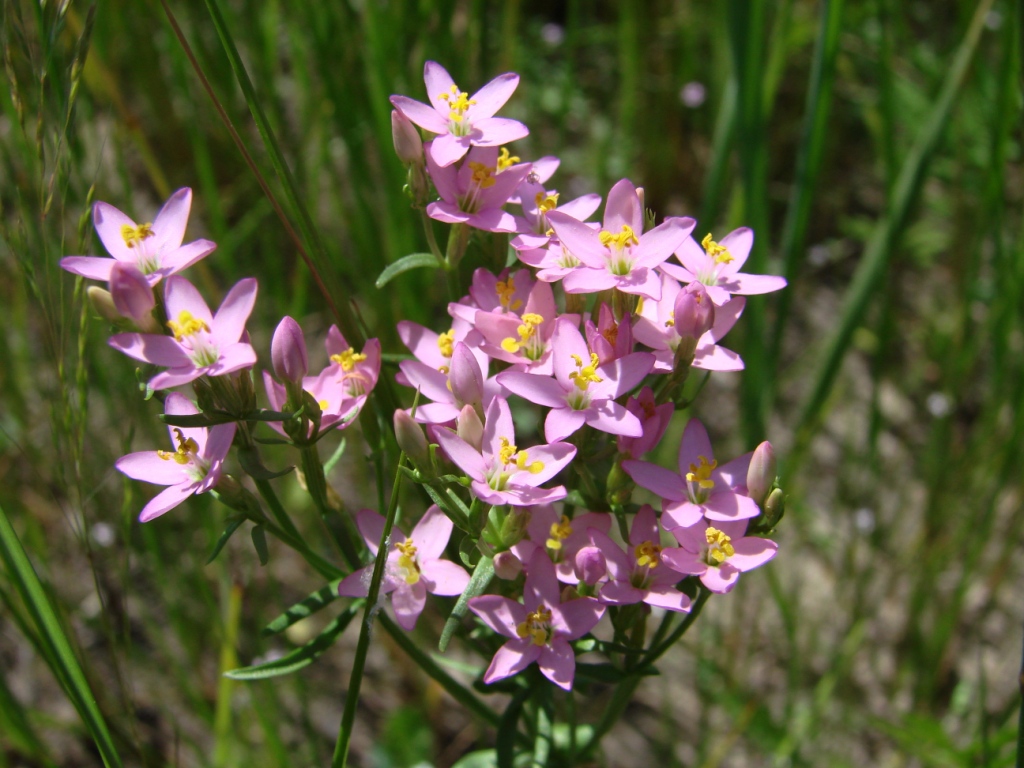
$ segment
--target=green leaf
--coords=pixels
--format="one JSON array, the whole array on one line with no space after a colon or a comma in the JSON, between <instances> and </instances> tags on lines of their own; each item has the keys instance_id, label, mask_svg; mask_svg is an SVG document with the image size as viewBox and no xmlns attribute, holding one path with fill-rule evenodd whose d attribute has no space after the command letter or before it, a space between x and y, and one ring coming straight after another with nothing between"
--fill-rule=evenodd
<instances>
[{"instance_id":1,"label":"green leaf","mask_svg":"<svg viewBox=\"0 0 1024 768\"><path fill-rule=\"evenodd\" d=\"M187 428L202 428L240 421L237 416L224 412L205 412L194 414L159 414L160 419L163 423L173 426Z\"/></svg>"},{"instance_id":2,"label":"green leaf","mask_svg":"<svg viewBox=\"0 0 1024 768\"><path fill-rule=\"evenodd\" d=\"M219 554L230 538L245 520L244 516L230 518L227 526L219 538L206 562L207 565L213 562Z\"/></svg>"},{"instance_id":3,"label":"green leaf","mask_svg":"<svg viewBox=\"0 0 1024 768\"><path fill-rule=\"evenodd\" d=\"M497 768L514 768L516 739L518 730L518 723L524 703L531 693L531 688L527 686L520 689L508 704L501 718L498 728L496 743Z\"/></svg>"},{"instance_id":4,"label":"green leaf","mask_svg":"<svg viewBox=\"0 0 1024 768\"><path fill-rule=\"evenodd\" d=\"M268 469L262 464L258 454L254 449L249 448L247 449L239 449L237 453L239 461L244 471L255 479L264 481L274 479L285 475L293 471L294 467L289 467L283 470L275 472Z\"/></svg>"},{"instance_id":5,"label":"green leaf","mask_svg":"<svg viewBox=\"0 0 1024 768\"><path fill-rule=\"evenodd\" d=\"M269 623L260 633L264 636L270 636L281 632L301 620L307 618L325 607L338 598L337 588L342 579L337 579L314 592L301 601L295 604Z\"/></svg>"},{"instance_id":6,"label":"green leaf","mask_svg":"<svg viewBox=\"0 0 1024 768\"><path fill-rule=\"evenodd\" d=\"M455 630L468 610L468 601L472 598L482 594L489 584L494 574L493 558L487 557L481 557L475 568L469 583L457 602L443 629L439 644L439 650L443 653L446 649Z\"/></svg>"},{"instance_id":7,"label":"green leaf","mask_svg":"<svg viewBox=\"0 0 1024 768\"><path fill-rule=\"evenodd\" d=\"M355 616L364 601L355 602L327 625L316 638L278 659L261 664L237 669L226 672L226 676L236 680L259 680L293 673L309 665L334 643Z\"/></svg>"},{"instance_id":8,"label":"green leaf","mask_svg":"<svg viewBox=\"0 0 1024 768\"><path fill-rule=\"evenodd\" d=\"M269 552L265 532L263 525L255 525L251 532L251 537L261 565L265 566L269 559Z\"/></svg>"},{"instance_id":9,"label":"green leaf","mask_svg":"<svg viewBox=\"0 0 1024 768\"><path fill-rule=\"evenodd\" d=\"M122 764L94 695L42 584L34 570L2 507L0 507L0 558L4 562L9 578L21 597L38 633L38 638L45 651L46 661L85 724L105 765L109 768L119 768Z\"/></svg>"},{"instance_id":10,"label":"green leaf","mask_svg":"<svg viewBox=\"0 0 1024 768\"><path fill-rule=\"evenodd\" d=\"M375 284L378 289L382 288L396 276L410 270L424 267L437 268L441 265L432 253L414 253L401 258L390 264L383 270L377 279Z\"/></svg>"}]
</instances>

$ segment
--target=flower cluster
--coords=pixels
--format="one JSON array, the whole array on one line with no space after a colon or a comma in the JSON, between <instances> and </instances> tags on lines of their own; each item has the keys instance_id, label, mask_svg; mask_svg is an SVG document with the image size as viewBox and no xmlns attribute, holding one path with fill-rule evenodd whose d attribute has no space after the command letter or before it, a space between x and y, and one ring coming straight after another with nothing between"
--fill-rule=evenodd
<instances>
[{"instance_id":1,"label":"flower cluster","mask_svg":"<svg viewBox=\"0 0 1024 768\"><path fill-rule=\"evenodd\" d=\"M568 691L577 677L576 653L596 648L626 664L657 653L643 644L652 607L674 615L697 610L711 593L729 593L742 573L770 561L777 548L768 538L783 513L771 444L719 465L702 422L690 416L682 435L676 472L648 460L668 432L676 410L693 399L689 371L739 371L744 361L719 343L741 317L747 296L783 288L783 278L741 273L754 241L750 229L738 229L717 240L688 216L656 221L640 188L623 178L609 189L600 221L590 221L602 203L597 193L565 201L549 183L559 165L553 156L526 163L505 145L528 134L522 122L494 116L515 91L519 76L506 73L469 96L435 61L425 64L427 103L393 95L394 148L408 169L408 192L425 219L436 264L446 272L450 294L446 320L434 329L401 320L396 333L409 352L382 378L381 343L331 325L324 340L325 366L313 372L300 323L285 316L274 333L263 381L267 408L259 408L254 385L257 357L245 328L258 296L255 278L239 280L213 313L194 285L178 273L215 249L206 239L183 244L191 197L189 189L177 191L151 222L139 224L104 202L94 207L95 228L112 258L69 256L61 266L78 275L109 283L89 294L118 330L110 346L150 366L147 385L163 399L173 449L132 453L116 462L120 472L168 487L143 508L142 521L158 517L191 495L216 489L221 501L255 524L254 542L267 530L305 555L323 575L338 579L338 595L356 599L388 596L398 626L411 631L433 595L458 599L445 632L470 632L491 658L481 680L490 685L534 665L554 684ZM345 566L329 565L307 545L275 496L259 458L256 431L262 421L277 432L269 441L289 444L300 453L303 485L324 517L347 515L329 487L317 444L324 437L355 422L379 385L389 389L396 382L410 405L393 413L394 438L402 453L394 472L421 486L434 503L402 533L397 493L386 512L363 509L335 527ZM498 260L474 270L462 296L460 263L467 250L482 241ZM264 503L223 471L232 444ZM392 409L363 414L374 430L384 426ZM449 245L442 254L434 234L446 225ZM167 390L191 384L196 400Z\"/></svg>"}]
</instances>

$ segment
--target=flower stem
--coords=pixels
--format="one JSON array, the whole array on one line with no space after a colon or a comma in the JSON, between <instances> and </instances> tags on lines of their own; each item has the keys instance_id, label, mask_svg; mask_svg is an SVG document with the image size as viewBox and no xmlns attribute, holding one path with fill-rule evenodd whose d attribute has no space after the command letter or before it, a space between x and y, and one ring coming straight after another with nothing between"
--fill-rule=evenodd
<instances>
[{"instance_id":1,"label":"flower stem","mask_svg":"<svg viewBox=\"0 0 1024 768\"><path fill-rule=\"evenodd\" d=\"M365 606L342 718L331 764L333 768L342 768L346 765L366 658L369 646L373 622L378 609L378 601L387 560L388 544L396 516L399 497L399 488L402 476L401 468L406 459L405 452L400 454L391 496L379 545Z\"/></svg>"}]
</instances>

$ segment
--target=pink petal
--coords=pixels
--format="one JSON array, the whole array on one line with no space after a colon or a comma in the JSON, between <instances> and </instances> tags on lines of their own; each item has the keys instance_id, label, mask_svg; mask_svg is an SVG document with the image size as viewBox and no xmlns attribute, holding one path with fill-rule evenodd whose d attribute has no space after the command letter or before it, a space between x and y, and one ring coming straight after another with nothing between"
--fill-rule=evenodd
<instances>
[{"instance_id":1,"label":"pink petal","mask_svg":"<svg viewBox=\"0 0 1024 768\"><path fill-rule=\"evenodd\" d=\"M403 360L399 365L400 369L405 375L412 386L420 390L421 396L437 402L453 403L453 396L447 385L448 381L447 376L439 371L416 360Z\"/></svg>"},{"instance_id":2,"label":"pink petal","mask_svg":"<svg viewBox=\"0 0 1024 768\"><path fill-rule=\"evenodd\" d=\"M585 265L594 268L604 268L607 260L608 249L602 244L598 233L585 224L567 215L556 210L547 215L548 220L562 244Z\"/></svg>"},{"instance_id":3,"label":"pink petal","mask_svg":"<svg viewBox=\"0 0 1024 768\"><path fill-rule=\"evenodd\" d=\"M436 431L435 436L441 448L458 467L472 479L480 482L484 482L486 470L486 465L480 453L449 429L441 428Z\"/></svg>"},{"instance_id":4,"label":"pink petal","mask_svg":"<svg viewBox=\"0 0 1024 768\"><path fill-rule=\"evenodd\" d=\"M517 638L509 641L496 652L488 669L483 676L483 681L488 684L501 680L516 674L538 659L542 651L542 647L534 645L530 637L521 639Z\"/></svg>"},{"instance_id":5,"label":"pink petal","mask_svg":"<svg viewBox=\"0 0 1024 768\"><path fill-rule=\"evenodd\" d=\"M702 560L700 553L683 548L663 549L662 556L663 563L667 565L673 570L681 574L702 575L708 568L707 564ZM696 549L701 549L705 538L705 526L696 526L692 529L684 529L674 532L678 538L687 536L687 531L693 531L692 541L688 543Z\"/></svg>"},{"instance_id":6,"label":"pink petal","mask_svg":"<svg viewBox=\"0 0 1024 768\"><path fill-rule=\"evenodd\" d=\"M706 429L698 419L692 417L685 427L680 447L678 459L679 473L682 478L690 471L691 464L700 465L700 457L704 457L709 463L714 460L714 456Z\"/></svg>"},{"instance_id":7,"label":"pink petal","mask_svg":"<svg viewBox=\"0 0 1024 768\"><path fill-rule=\"evenodd\" d=\"M82 256L70 256L62 259L59 264L65 270L89 279L109 281L111 270L115 262L113 258Z\"/></svg>"},{"instance_id":8,"label":"pink petal","mask_svg":"<svg viewBox=\"0 0 1024 768\"><path fill-rule=\"evenodd\" d=\"M369 509L362 509L355 514L357 527L371 553L376 557L378 553L379 542L383 534L385 518L379 514ZM392 537L393 541L404 541L406 536L393 527Z\"/></svg>"},{"instance_id":9,"label":"pink petal","mask_svg":"<svg viewBox=\"0 0 1024 768\"><path fill-rule=\"evenodd\" d=\"M658 226L642 235L639 244L635 250L635 265L654 268L669 258L682 244L692 231L696 224L694 219L687 217L671 217Z\"/></svg>"},{"instance_id":10,"label":"pink petal","mask_svg":"<svg viewBox=\"0 0 1024 768\"><path fill-rule=\"evenodd\" d=\"M157 272L166 275L182 271L198 262L216 249L216 242L204 239L200 239L184 245L165 255L161 259L161 267Z\"/></svg>"},{"instance_id":11,"label":"pink petal","mask_svg":"<svg viewBox=\"0 0 1024 768\"><path fill-rule=\"evenodd\" d=\"M468 606L482 621L485 625L498 634L511 638L518 639L517 626L526 620L528 612L524 606L507 598L496 595L483 595L469 599Z\"/></svg>"},{"instance_id":12,"label":"pink petal","mask_svg":"<svg viewBox=\"0 0 1024 768\"><path fill-rule=\"evenodd\" d=\"M653 509L650 505L644 505L637 512L631 525L629 538L630 544L636 546L648 541L656 543L660 542L660 534L657 519Z\"/></svg>"},{"instance_id":13,"label":"pink petal","mask_svg":"<svg viewBox=\"0 0 1024 768\"><path fill-rule=\"evenodd\" d=\"M180 504L195 493L195 486L188 483L170 486L156 496L145 506L140 514L139 520L144 523L162 515Z\"/></svg>"},{"instance_id":14,"label":"pink petal","mask_svg":"<svg viewBox=\"0 0 1024 768\"><path fill-rule=\"evenodd\" d=\"M609 574L614 581L623 581L628 582L633 566L630 558L606 533L595 529L590 529L587 533L594 546L598 547L605 556Z\"/></svg>"},{"instance_id":15,"label":"pink petal","mask_svg":"<svg viewBox=\"0 0 1024 768\"><path fill-rule=\"evenodd\" d=\"M437 62L427 60L424 65L424 81L428 98L430 102L439 113L447 115L450 109L449 103L442 98L442 96L451 96L451 90L455 83L446 69Z\"/></svg>"},{"instance_id":16,"label":"pink petal","mask_svg":"<svg viewBox=\"0 0 1024 768\"><path fill-rule=\"evenodd\" d=\"M696 273L688 269L670 262L664 262L657 266L663 274L685 284L697 281Z\"/></svg>"},{"instance_id":17,"label":"pink petal","mask_svg":"<svg viewBox=\"0 0 1024 768\"><path fill-rule=\"evenodd\" d=\"M257 281L253 278L246 278L235 284L224 299L213 320L212 329L212 335L215 343L219 345L238 342L245 329L245 324L254 307L257 291Z\"/></svg>"},{"instance_id":18,"label":"pink petal","mask_svg":"<svg viewBox=\"0 0 1024 768\"><path fill-rule=\"evenodd\" d=\"M620 284L620 278L612 274L603 266L596 268L580 266L567 273L563 279L564 290L568 293L593 293L615 287Z\"/></svg>"},{"instance_id":19,"label":"pink petal","mask_svg":"<svg viewBox=\"0 0 1024 768\"><path fill-rule=\"evenodd\" d=\"M714 325L704 338L709 338L716 342L721 340L735 324L744 310L746 303L746 299L742 297L734 297L721 306L716 308Z\"/></svg>"},{"instance_id":20,"label":"pink petal","mask_svg":"<svg viewBox=\"0 0 1024 768\"><path fill-rule=\"evenodd\" d=\"M338 595L344 597L366 597L369 592L369 586L374 568L373 563L357 570L350 574L341 581L338 586Z\"/></svg>"},{"instance_id":21,"label":"pink petal","mask_svg":"<svg viewBox=\"0 0 1024 768\"><path fill-rule=\"evenodd\" d=\"M752 498L728 491L713 494L703 503L705 517L709 520L718 521L735 521L753 518L760 514L760 510L756 502Z\"/></svg>"},{"instance_id":22,"label":"pink petal","mask_svg":"<svg viewBox=\"0 0 1024 768\"><path fill-rule=\"evenodd\" d=\"M638 485L651 491L662 498L681 502L689 497L686 486L679 475L657 465L645 461L627 460L622 465L624 470Z\"/></svg>"},{"instance_id":23,"label":"pink petal","mask_svg":"<svg viewBox=\"0 0 1024 768\"><path fill-rule=\"evenodd\" d=\"M567 407L553 408L548 414L545 420L545 439L552 443L561 441L581 428L586 421L586 415L581 411L577 411Z\"/></svg>"},{"instance_id":24,"label":"pink petal","mask_svg":"<svg viewBox=\"0 0 1024 768\"><path fill-rule=\"evenodd\" d=\"M161 390L184 385L203 375L202 371L190 363L187 367L172 368L153 377L147 384L154 390Z\"/></svg>"},{"instance_id":25,"label":"pink petal","mask_svg":"<svg viewBox=\"0 0 1024 768\"><path fill-rule=\"evenodd\" d=\"M554 565L544 550L538 549L526 565L526 578L523 589L524 607L528 610L532 610L543 603L551 607L558 606L560 602L560 586L555 573Z\"/></svg>"},{"instance_id":26,"label":"pink petal","mask_svg":"<svg viewBox=\"0 0 1024 768\"><path fill-rule=\"evenodd\" d=\"M529 134L529 130L526 125L514 119L493 117L473 119L473 125L474 131L479 131L480 135L473 139L473 145L486 147L495 146L500 146L523 138Z\"/></svg>"},{"instance_id":27,"label":"pink petal","mask_svg":"<svg viewBox=\"0 0 1024 768\"><path fill-rule=\"evenodd\" d=\"M681 501L671 501L663 499L662 523L665 528L671 530L681 528L689 528L699 524L704 518L705 509L687 500Z\"/></svg>"},{"instance_id":28,"label":"pink petal","mask_svg":"<svg viewBox=\"0 0 1024 768\"><path fill-rule=\"evenodd\" d=\"M469 137L456 137L446 133L437 137L426 146L428 152L433 161L441 168L448 167L465 156L471 146Z\"/></svg>"},{"instance_id":29,"label":"pink petal","mask_svg":"<svg viewBox=\"0 0 1024 768\"><path fill-rule=\"evenodd\" d=\"M453 529L453 523L440 509L437 505L431 505L412 531L410 537L417 548L417 557L423 561L435 560L443 554Z\"/></svg>"},{"instance_id":30,"label":"pink petal","mask_svg":"<svg viewBox=\"0 0 1024 768\"><path fill-rule=\"evenodd\" d=\"M692 236L686 238L674 254L682 265L692 276L686 279L676 277L684 282L691 282L697 279L695 277L710 266L710 260L705 251ZM676 269L674 265L665 264L664 267L672 267L672 271L665 269L668 274L672 274Z\"/></svg>"},{"instance_id":31,"label":"pink petal","mask_svg":"<svg viewBox=\"0 0 1024 768\"><path fill-rule=\"evenodd\" d=\"M209 436L202 452L203 458L211 462L223 460L227 455L232 445L237 425L233 423L213 426L209 431Z\"/></svg>"},{"instance_id":32,"label":"pink petal","mask_svg":"<svg viewBox=\"0 0 1024 768\"><path fill-rule=\"evenodd\" d=\"M590 193L577 198L557 207L557 211L580 221L584 221L592 215L600 205L601 201L601 196L594 193ZM535 173L538 165L534 162Z\"/></svg>"},{"instance_id":33,"label":"pink petal","mask_svg":"<svg viewBox=\"0 0 1024 768\"><path fill-rule=\"evenodd\" d=\"M566 401L566 392L564 387L557 381L549 377L518 371L506 371L496 376L496 381L510 392L530 401L546 407L553 408L565 407Z\"/></svg>"},{"instance_id":34,"label":"pink petal","mask_svg":"<svg viewBox=\"0 0 1024 768\"><path fill-rule=\"evenodd\" d=\"M641 382L651 369L654 362L654 356L649 353L641 352L636 352L606 363L598 368L597 373L605 381L592 385L594 396L615 399L628 392Z\"/></svg>"},{"instance_id":35,"label":"pink petal","mask_svg":"<svg viewBox=\"0 0 1024 768\"><path fill-rule=\"evenodd\" d=\"M168 252L181 246L184 236L189 216L192 199L191 188L182 188L173 193L157 214L153 222L153 235L155 243L155 249L159 252Z\"/></svg>"},{"instance_id":36,"label":"pink petal","mask_svg":"<svg viewBox=\"0 0 1024 768\"><path fill-rule=\"evenodd\" d=\"M206 303L194 285L185 278L178 276L171 276L165 283L165 301L168 319L177 319L183 311L189 312L193 317L204 322L212 329L214 324L212 315ZM231 341L237 341L237 337Z\"/></svg>"},{"instance_id":37,"label":"pink petal","mask_svg":"<svg viewBox=\"0 0 1024 768\"><path fill-rule=\"evenodd\" d=\"M115 463L116 469L131 478L159 485L173 485L187 483L187 477L183 471L183 467L171 459L161 459L155 451L143 451L129 454L118 459Z\"/></svg>"},{"instance_id":38,"label":"pink petal","mask_svg":"<svg viewBox=\"0 0 1024 768\"><path fill-rule=\"evenodd\" d=\"M763 294L780 290L788 285L786 279L778 276L764 275L758 275L741 273L736 274L721 282L721 286L733 294L752 295Z\"/></svg>"},{"instance_id":39,"label":"pink petal","mask_svg":"<svg viewBox=\"0 0 1024 768\"><path fill-rule=\"evenodd\" d=\"M733 351L723 347L712 344L699 346L694 356L693 367L701 370L718 371L739 371L744 369L745 365L741 357Z\"/></svg>"},{"instance_id":40,"label":"pink petal","mask_svg":"<svg viewBox=\"0 0 1024 768\"><path fill-rule=\"evenodd\" d=\"M734 260L724 265L720 275L731 275L737 273L742 267L748 258L753 245L754 233L750 228L743 227L730 232L718 243L727 249Z\"/></svg>"},{"instance_id":41,"label":"pink petal","mask_svg":"<svg viewBox=\"0 0 1024 768\"><path fill-rule=\"evenodd\" d=\"M552 638L550 645L543 648L538 660L538 666L543 674L554 683L565 690L571 690L575 671L575 658L573 650L566 640L559 637Z\"/></svg>"},{"instance_id":42,"label":"pink petal","mask_svg":"<svg viewBox=\"0 0 1024 768\"><path fill-rule=\"evenodd\" d=\"M516 73L505 73L493 79L471 96L471 101L477 102L468 109L467 116L476 127L481 118L488 118L495 114L508 100L517 87L520 79Z\"/></svg>"},{"instance_id":43,"label":"pink petal","mask_svg":"<svg viewBox=\"0 0 1024 768\"><path fill-rule=\"evenodd\" d=\"M604 217L603 228L614 234L621 232L623 225L629 226L639 237L643 229L643 214L635 186L627 179L621 179L609 190Z\"/></svg>"},{"instance_id":44,"label":"pink petal","mask_svg":"<svg viewBox=\"0 0 1024 768\"><path fill-rule=\"evenodd\" d=\"M416 358L427 365L436 368L442 365L447 365L447 359L441 353L437 343L438 339L438 334L422 325L409 321L400 321L397 325L397 331L400 339Z\"/></svg>"},{"instance_id":45,"label":"pink petal","mask_svg":"<svg viewBox=\"0 0 1024 768\"><path fill-rule=\"evenodd\" d=\"M644 592L633 586L626 580L614 580L607 583L602 586L600 592L600 600L604 603L614 605L625 605L638 603L644 600Z\"/></svg>"},{"instance_id":46,"label":"pink petal","mask_svg":"<svg viewBox=\"0 0 1024 768\"><path fill-rule=\"evenodd\" d=\"M732 590L739 578L740 571L727 562L717 567L708 567L706 572L700 578L704 585L713 592L723 594Z\"/></svg>"},{"instance_id":47,"label":"pink petal","mask_svg":"<svg viewBox=\"0 0 1024 768\"><path fill-rule=\"evenodd\" d=\"M550 445L538 446L520 451L527 454L527 462L531 464L540 461L544 466L539 472L533 473L527 470L517 472L510 476L509 483L519 485L539 486L556 475L567 465L571 462L576 453L576 447L568 443L556 443Z\"/></svg>"},{"instance_id":48,"label":"pink petal","mask_svg":"<svg viewBox=\"0 0 1024 768\"><path fill-rule=\"evenodd\" d=\"M448 132L448 123L437 110L423 103L401 95L394 95L389 98L393 106L414 123L427 131L437 134L443 134Z\"/></svg>"},{"instance_id":49,"label":"pink petal","mask_svg":"<svg viewBox=\"0 0 1024 768\"><path fill-rule=\"evenodd\" d=\"M94 226L101 241L108 252L117 260L135 262L136 258L132 249L128 248L122 235L122 227L126 225L135 228L135 222L119 210L104 202L96 202L93 211Z\"/></svg>"},{"instance_id":50,"label":"pink petal","mask_svg":"<svg viewBox=\"0 0 1024 768\"><path fill-rule=\"evenodd\" d=\"M487 408L485 415L485 422L483 436L483 444L490 453L497 454L501 447L501 439L505 438L514 444L514 425L507 400L499 397L494 399Z\"/></svg>"},{"instance_id":51,"label":"pink petal","mask_svg":"<svg viewBox=\"0 0 1024 768\"><path fill-rule=\"evenodd\" d=\"M660 587L651 587L644 598L644 602L650 605L678 612L689 612L692 605L690 598L673 586L664 586Z\"/></svg>"},{"instance_id":52,"label":"pink petal","mask_svg":"<svg viewBox=\"0 0 1024 768\"><path fill-rule=\"evenodd\" d=\"M161 366L174 367L193 367L190 359L177 342L171 337L151 334L125 333L112 336L108 341L110 346L135 359Z\"/></svg>"},{"instance_id":53,"label":"pink petal","mask_svg":"<svg viewBox=\"0 0 1024 768\"><path fill-rule=\"evenodd\" d=\"M215 363L204 370L211 376L223 375L254 366L257 361L256 354L251 345L246 343L235 343L220 348L220 357Z\"/></svg>"},{"instance_id":54,"label":"pink petal","mask_svg":"<svg viewBox=\"0 0 1024 768\"><path fill-rule=\"evenodd\" d=\"M760 566L774 558L777 552L777 544L771 540L755 537L746 537L733 542L735 554L728 559L728 563L744 572Z\"/></svg>"},{"instance_id":55,"label":"pink petal","mask_svg":"<svg viewBox=\"0 0 1024 768\"><path fill-rule=\"evenodd\" d=\"M431 584L428 588L431 593L443 596L454 596L462 594L468 585L471 576L463 568L451 561L436 559L431 561L421 562L420 567L424 578Z\"/></svg>"},{"instance_id":56,"label":"pink petal","mask_svg":"<svg viewBox=\"0 0 1024 768\"><path fill-rule=\"evenodd\" d=\"M596 429L612 434L630 437L643 437L643 427L639 419L622 405L611 400L606 400L594 404L588 409L582 412L587 423Z\"/></svg>"},{"instance_id":57,"label":"pink petal","mask_svg":"<svg viewBox=\"0 0 1024 768\"><path fill-rule=\"evenodd\" d=\"M412 585L402 583L392 593L392 604L398 624L407 631L412 631L415 627L418 617L422 612L425 606L426 596L426 587L422 580Z\"/></svg>"}]
</instances>

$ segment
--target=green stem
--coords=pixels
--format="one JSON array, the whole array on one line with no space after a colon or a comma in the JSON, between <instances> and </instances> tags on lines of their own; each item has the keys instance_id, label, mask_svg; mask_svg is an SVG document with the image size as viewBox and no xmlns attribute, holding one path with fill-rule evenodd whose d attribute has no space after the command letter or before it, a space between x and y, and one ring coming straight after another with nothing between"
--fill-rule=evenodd
<instances>
[{"instance_id":1,"label":"green stem","mask_svg":"<svg viewBox=\"0 0 1024 768\"><path fill-rule=\"evenodd\" d=\"M437 242L433 227L432 220L427 214L425 210L420 210L421 219L430 250L439 263L443 263L445 258Z\"/></svg>"},{"instance_id":2,"label":"green stem","mask_svg":"<svg viewBox=\"0 0 1024 768\"><path fill-rule=\"evenodd\" d=\"M693 624L713 592L702 586L697 598L694 602L691 610L680 624L665 641L649 650L638 666L642 668L653 663L681 638L689 628Z\"/></svg>"},{"instance_id":3,"label":"green stem","mask_svg":"<svg viewBox=\"0 0 1024 768\"><path fill-rule=\"evenodd\" d=\"M343 768L347 763L347 758L366 659L369 646L373 622L379 607L380 590L387 562L388 546L398 507L399 489L402 476L401 468L406 458L404 452L400 454L389 504L374 566L352 668L344 710L332 760L332 768Z\"/></svg>"}]
</instances>

